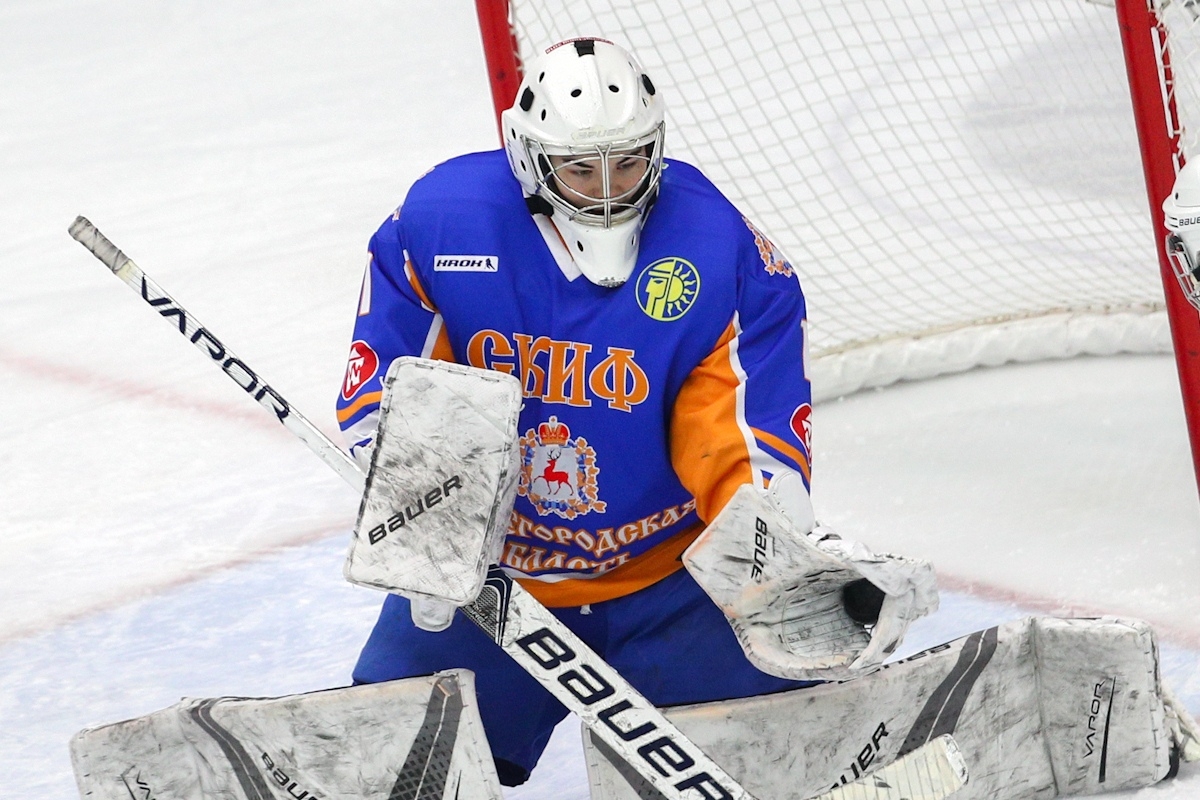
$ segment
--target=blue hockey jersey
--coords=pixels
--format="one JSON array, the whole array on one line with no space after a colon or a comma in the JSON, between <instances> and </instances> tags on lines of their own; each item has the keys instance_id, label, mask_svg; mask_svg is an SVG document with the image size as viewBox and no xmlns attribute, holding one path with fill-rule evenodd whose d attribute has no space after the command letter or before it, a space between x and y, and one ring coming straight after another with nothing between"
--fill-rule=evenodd
<instances>
[{"instance_id":1,"label":"blue hockey jersey","mask_svg":"<svg viewBox=\"0 0 1200 800\"><path fill-rule=\"evenodd\" d=\"M521 469L517 499L500 564L547 606L578 606L632 593L680 569L679 555L743 482L764 485L784 467L809 476L810 385L805 374L805 301L793 267L694 166L669 159L663 172L659 197L646 218L633 277L619 288L603 288L563 270L528 207L502 150L461 156L437 166L414 184L403 204L372 237L347 372L337 404L338 420L354 452L370 446L378 416L382 378L393 358L408 355L447 360L514 374L523 382L525 401L520 420Z\"/></svg>"}]
</instances>

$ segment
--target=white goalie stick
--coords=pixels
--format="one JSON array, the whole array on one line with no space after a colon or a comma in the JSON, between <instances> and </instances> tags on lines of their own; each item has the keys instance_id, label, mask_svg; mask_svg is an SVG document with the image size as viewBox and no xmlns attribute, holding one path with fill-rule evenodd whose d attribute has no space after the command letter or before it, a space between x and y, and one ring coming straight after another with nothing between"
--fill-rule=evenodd
<instances>
[{"instance_id":1,"label":"white goalie stick","mask_svg":"<svg viewBox=\"0 0 1200 800\"><path fill-rule=\"evenodd\" d=\"M754 800L751 794L706 755L649 702L537 600L498 568L493 566L478 598L461 610L589 728L647 787L647 796L681 800ZM236 384L303 441L361 495L366 477L358 464L294 408L286 400L170 296L85 218L77 217L68 232L227 374ZM829 800L900 800L904 798L938 800L954 793L966 780L965 767L952 740L947 737L935 740L891 765L904 770L904 763L921 763L911 783L875 780L885 769L834 790ZM953 768L933 769L926 764L950 764Z\"/></svg>"}]
</instances>

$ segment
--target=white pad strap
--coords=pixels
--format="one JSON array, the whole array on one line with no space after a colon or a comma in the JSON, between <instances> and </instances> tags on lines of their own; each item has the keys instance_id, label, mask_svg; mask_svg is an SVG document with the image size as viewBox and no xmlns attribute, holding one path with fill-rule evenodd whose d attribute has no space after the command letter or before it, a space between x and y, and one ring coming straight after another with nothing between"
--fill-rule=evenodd
<instances>
[{"instance_id":1,"label":"white pad strap","mask_svg":"<svg viewBox=\"0 0 1200 800\"><path fill-rule=\"evenodd\" d=\"M1178 749L1180 760L1187 762L1200 761L1200 726L1174 694L1167 685L1163 685L1163 700L1165 708L1167 724Z\"/></svg>"}]
</instances>

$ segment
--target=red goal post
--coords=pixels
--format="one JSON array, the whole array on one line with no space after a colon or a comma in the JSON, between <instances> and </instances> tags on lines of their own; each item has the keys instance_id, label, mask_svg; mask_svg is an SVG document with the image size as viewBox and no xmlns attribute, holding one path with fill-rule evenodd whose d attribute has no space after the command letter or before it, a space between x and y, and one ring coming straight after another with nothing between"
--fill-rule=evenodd
<instances>
[{"instance_id":1,"label":"red goal post","mask_svg":"<svg viewBox=\"0 0 1200 800\"><path fill-rule=\"evenodd\" d=\"M800 270L809 299L814 395L819 398L986 365L1074 356L1175 351L1194 463L1200 466L1200 317L1181 294L1164 251L1161 204L1188 149L1189 112L1200 115L1200 79L1181 67L1192 55L1200 71L1200 1L1178 0L1038 0L983 4L968 0L917 0L902 4L849 0L818 5L769 0L475 0L497 116L515 97L523 57L568 36L603 35L636 52L668 100L668 155L697 163L788 255ZM1146 181L1138 187L1138 152Z\"/></svg>"},{"instance_id":2,"label":"red goal post","mask_svg":"<svg viewBox=\"0 0 1200 800\"><path fill-rule=\"evenodd\" d=\"M1187 16L1175 23L1176 36L1171 36L1172 14L1164 0L1116 0L1116 8L1138 135L1159 267L1162 280L1194 465L1200 481L1200 317L1187 300L1176 280L1164 246L1164 217L1161 203L1171 192L1176 173L1187 158L1180 109L1187 106L1194 114L1199 112L1200 84L1186 101L1179 92L1171 54L1176 49L1181 64L1200 55L1194 49L1200 41L1196 33L1197 17L1190 3L1175 3L1175 14L1183 10Z\"/></svg>"}]
</instances>

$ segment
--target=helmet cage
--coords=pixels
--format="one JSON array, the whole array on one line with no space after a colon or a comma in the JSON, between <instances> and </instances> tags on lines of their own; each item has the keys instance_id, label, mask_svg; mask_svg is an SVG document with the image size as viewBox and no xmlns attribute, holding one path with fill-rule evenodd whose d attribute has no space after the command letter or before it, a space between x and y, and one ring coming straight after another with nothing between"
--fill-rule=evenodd
<instances>
[{"instance_id":1,"label":"helmet cage","mask_svg":"<svg viewBox=\"0 0 1200 800\"><path fill-rule=\"evenodd\" d=\"M1196 254L1189 249L1183 236L1176 232L1170 232L1166 238L1166 251L1173 268L1174 273L1187 300L1196 308L1200 310L1200 266L1196 261Z\"/></svg>"},{"instance_id":2,"label":"helmet cage","mask_svg":"<svg viewBox=\"0 0 1200 800\"><path fill-rule=\"evenodd\" d=\"M590 226L609 228L642 216L656 197L662 166L662 148L664 124L660 122L652 131L639 137L595 144L563 145L543 142L526 135L519 135L520 144L534 168L537 194L548 202L569 221ZM601 196L591 196L574 189L559 171L580 164L594 166L599 169L601 178ZM633 186L617 194L612 194L610 169L629 159L645 161L645 170ZM566 158L562 163L554 164L552 157ZM573 203L567 195L577 199Z\"/></svg>"}]
</instances>

